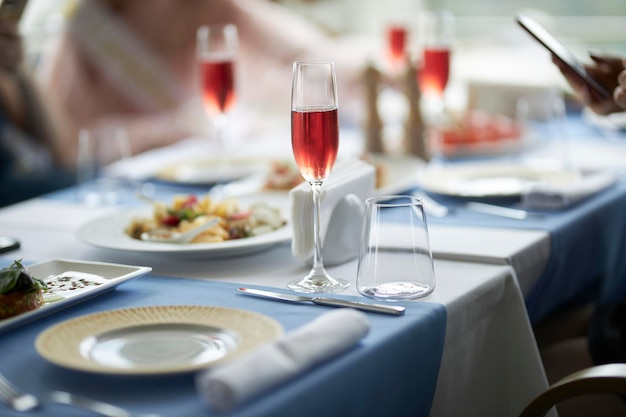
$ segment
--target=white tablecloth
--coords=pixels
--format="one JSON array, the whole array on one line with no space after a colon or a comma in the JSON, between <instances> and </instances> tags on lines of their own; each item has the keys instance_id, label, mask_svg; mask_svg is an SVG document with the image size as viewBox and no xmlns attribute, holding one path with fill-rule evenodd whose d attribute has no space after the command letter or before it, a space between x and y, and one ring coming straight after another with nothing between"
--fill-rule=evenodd
<instances>
[{"instance_id":1,"label":"white tablecloth","mask_svg":"<svg viewBox=\"0 0 626 417\"><path fill-rule=\"evenodd\" d=\"M521 292L512 266L437 260L435 264L437 286L434 292L423 300L443 303L448 311L447 330L439 378L431 415L436 416L516 416L527 402L548 386L526 312ZM156 274L282 287L290 280L307 272L307 267L291 257L289 245L283 244L264 252L234 259L176 259L165 256L152 256L126 252L106 251L82 243L74 235L77 228L84 222L115 210L115 208L88 208L71 203L42 199L36 199L0 210L0 233L17 237L22 245L20 250L4 254L5 258L39 261L52 258L65 258L145 265L151 266ZM352 280L353 285L346 293L355 294L356 260L329 269L332 274Z\"/></svg>"}]
</instances>

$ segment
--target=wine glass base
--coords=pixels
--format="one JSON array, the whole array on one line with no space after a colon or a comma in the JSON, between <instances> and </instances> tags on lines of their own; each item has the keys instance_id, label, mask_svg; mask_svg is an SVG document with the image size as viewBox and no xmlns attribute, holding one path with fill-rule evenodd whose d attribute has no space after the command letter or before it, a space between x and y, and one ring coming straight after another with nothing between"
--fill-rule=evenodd
<instances>
[{"instance_id":1,"label":"wine glass base","mask_svg":"<svg viewBox=\"0 0 626 417\"><path fill-rule=\"evenodd\" d=\"M319 276L309 275L304 278L292 281L287 284L287 288L297 292L308 293L330 293L343 291L349 287L349 281L342 279L334 278L327 274Z\"/></svg>"}]
</instances>

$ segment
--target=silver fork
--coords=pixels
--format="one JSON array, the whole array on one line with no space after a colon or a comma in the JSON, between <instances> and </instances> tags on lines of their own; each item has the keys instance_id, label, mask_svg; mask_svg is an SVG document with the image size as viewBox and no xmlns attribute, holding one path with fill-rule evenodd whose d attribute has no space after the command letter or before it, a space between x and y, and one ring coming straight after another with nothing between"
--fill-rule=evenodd
<instances>
[{"instance_id":1,"label":"silver fork","mask_svg":"<svg viewBox=\"0 0 626 417\"><path fill-rule=\"evenodd\" d=\"M0 373L0 399L7 405L17 411L29 411L38 407L40 403L38 399L34 395L20 392L15 386L2 375Z\"/></svg>"},{"instance_id":2,"label":"silver fork","mask_svg":"<svg viewBox=\"0 0 626 417\"><path fill-rule=\"evenodd\" d=\"M52 391L49 396L49 397L52 402L74 406L90 410L106 417L159 417L159 414L133 413L122 408L110 404L62 391Z\"/></svg>"}]
</instances>

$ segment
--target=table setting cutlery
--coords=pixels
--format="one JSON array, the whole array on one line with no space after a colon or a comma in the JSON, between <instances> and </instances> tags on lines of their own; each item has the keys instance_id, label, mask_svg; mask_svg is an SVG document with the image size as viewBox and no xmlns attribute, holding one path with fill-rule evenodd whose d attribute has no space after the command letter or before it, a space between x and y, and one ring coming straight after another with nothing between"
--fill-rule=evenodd
<instances>
[{"instance_id":1,"label":"table setting cutlery","mask_svg":"<svg viewBox=\"0 0 626 417\"><path fill-rule=\"evenodd\" d=\"M89 410L106 417L159 417L159 414L149 413L135 413L111 404L63 391L53 391L49 393L49 398L51 402L73 406Z\"/></svg>"},{"instance_id":2,"label":"table setting cutlery","mask_svg":"<svg viewBox=\"0 0 626 417\"><path fill-rule=\"evenodd\" d=\"M421 199L423 203L424 209L427 215L433 216L439 218L444 217L449 214L450 210L448 207L438 202L424 193L413 193L413 196L417 197Z\"/></svg>"},{"instance_id":3,"label":"table setting cutlery","mask_svg":"<svg viewBox=\"0 0 626 417\"><path fill-rule=\"evenodd\" d=\"M401 306L395 306L389 305L358 302L319 296L307 296L281 293L249 288L241 287L237 290L243 294L283 301L299 303L305 303L309 302L318 305L334 307L353 308L364 311L398 316L404 314L405 308Z\"/></svg>"},{"instance_id":4,"label":"table setting cutlery","mask_svg":"<svg viewBox=\"0 0 626 417\"><path fill-rule=\"evenodd\" d=\"M34 410L40 406L40 402L37 397L28 393L22 392L14 385L2 375L0 373L0 400L9 407L17 411L24 412Z\"/></svg>"},{"instance_id":5,"label":"table setting cutlery","mask_svg":"<svg viewBox=\"0 0 626 417\"><path fill-rule=\"evenodd\" d=\"M459 209L464 209L470 211L507 218L518 220L524 220L531 217L543 217L543 213L530 212L526 210L522 209L506 207L498 205L473 201L466 202L457 207L449 207L438 202L424 193L414 193L413 195L421 198L427 215L439 218L443 218Z\"/></svg>"},{"instance_id":6,"label":"table setting cutlery","mask_svg":"<svg viewBox=\"0 0 626 417\"><path fill-rule=\"evenodd\" d=\"M485 214L495 215L496 216L514 219L518 220L522 220L526 219L532 215L535 216L540 216L540 213L529 213L527 210L517 209L479 202L468 202L463 205L465 209Z\"/></svg>"},{"instance_id":7,"label":"table setting cutlery","mask_svg":"<svg viewBox=\"0 0 626 417\"><path fill-rule=\"evenodd\" d=\"M89 410L106 417L159 417L159 414L149 413L134 413L120 407L107 403L63 391L51 391L46 399L54 403L64 404ZM0 400L9 407L16 411L23 412L33 411L43 406L44 401L32 394L20 390L4 376L0 374Z\"/></svg>"}]
</instances>

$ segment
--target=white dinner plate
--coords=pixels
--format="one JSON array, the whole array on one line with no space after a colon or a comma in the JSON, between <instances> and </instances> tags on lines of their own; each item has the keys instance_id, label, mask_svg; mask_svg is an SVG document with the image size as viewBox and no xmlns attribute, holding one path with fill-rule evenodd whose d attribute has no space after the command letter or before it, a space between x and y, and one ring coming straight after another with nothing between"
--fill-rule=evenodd
<instances>
[{"instance_id":1,"label":"white dinner plate","mask_svg":"<svg viewBox=\"0 0 626 417\"><path fill-rule=\"evenodd\" d=\"M257 202L264 202L281 210L282 217L287 220L286 224L277 230L261 235L245 238L229 240L222 242L179 244L173 243L147 242L132 238L126 234L125 230L134 218L141 217L151 218L153 214L152 207L148 205L131 209L126 208L111 215L93 220L81 226L77 232L78 238L84 242L100 248L121 251L126 251L182 257L200 257L205 259L244 255L262 251L280 243L289 241L292 236L292 227L290 223L289 198L287 194L281 193L267 193L237 198L243 208Z\"/></svg>"},{"instance_id":2,"label":"white dinner plate","mask_svg":"<svg viewBox=\"0 0 626 417\"><path fill-rule=\"evenodd\" d=\"M159 180L167 182L190 185L209 185L236 180L255 174L269 171L270 164L269 160L265 159L249 157L250 158L203 158L193 159L166 166L155 173L154 177Z\"/></svg>"},{"instance_id":3,"label":"white dinner plate","mask_svg":"<svg viewBox=\"0 0 626 417\"><path fill-rule=\"evenodd\" d=\"M62 259L54 259L26 266L29 272L35 277L45 282L51 287L50 291L59 298L55 301L46 303L40 308L6 319L0 320L0 332L34 320L112 290L121 283L145 274L151 271L150 267L97 262L81 261ZM73 282L79 281L82 279L86 280L71 287L64 284L68 281ZM66 281L59 285L60 280ZM51 298L48 293L45 298Z\"/></svg>"},{"instance_id":4,"label":"white dinner plate","mask_svg":"<svg viewBox=\"0 0 626 417\"><path fill-rule=\"evenodd\" d=\"M372 153L367 156L366 160L377 168L376 190L378 194L392 194L400 192L414 186L415 176L418 170L426 166L426 162L419 158L409 155L383 154Z\"/></svg>"},{"instance_id":5,"label":"white dinner plate","mask_svg":"<svg viewBox=\"0 0 626 417\"><path fill-rule=\"evenodd\" d=\"M445 195L473 198L498 197L515 197L520 196L533 185L539 183L564 184L573 182L580 178L580 173L572 171L526 166L518 164L496 164L483 162L444 166L444 167L423 170L418 173L417 179L418 185L427 191Z\"/></svg>"},{"instance_id":6,"label":"white dinner plate","mask_svg":"<svg viewBox=\"0 0 626 417\"><path fill-rule=\"evenodd\" d=\"M154 306L112 310L83 316L62 322L41 332L35 342L35 348L42 357L55 364L70 369L107 374L136 375L174 374L199 370L231 360L279 337L284 333L282 325L270 317L244 310L207 306L189 306Z\"/></svg>"},{"instance_id":7,"label":"white dinner plate","mask_svg":"<svg viewBox=\"0 0 626 417\"><path fill-rule=\"evenodd\" d=\"M425 165L424 161L414 156L406 155L370 154L366 160L377 167L377 189L382 192L388 192L392 190L403 189L413 183L415 172ZM225 174L219 171L219 164L216 159L202 159L190 160L167 166L156 173L155 178L161 181L191 185L210 185L220 182L219 176ZM249 157L231 160L226 178L222 177L222 181L240 180L258 173L261 177L271 175L272 160ZM278 162L293 164L293 162L274 160ZM256 192L262 190L263 186L259 185ZM281 190L285 193L290 190Z\"/></svg>"}]
</instances>

